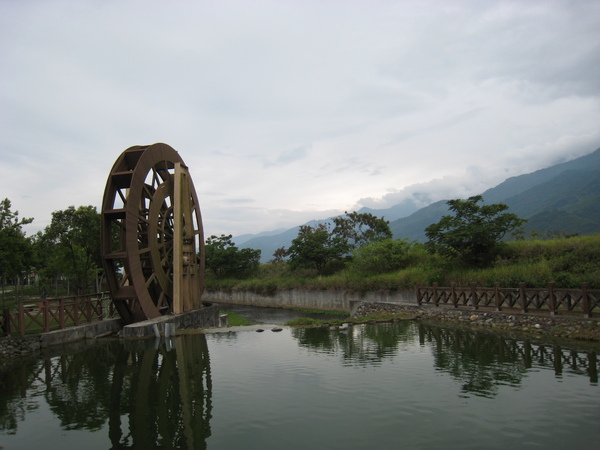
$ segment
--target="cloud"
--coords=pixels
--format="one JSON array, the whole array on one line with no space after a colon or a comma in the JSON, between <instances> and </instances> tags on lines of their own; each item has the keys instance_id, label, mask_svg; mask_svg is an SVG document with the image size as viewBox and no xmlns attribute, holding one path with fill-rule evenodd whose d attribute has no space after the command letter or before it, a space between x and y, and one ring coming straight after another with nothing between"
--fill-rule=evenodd
<instances>
[{"instance_id":1,"label":"cloud","mask_svg":"<svg viewBox=\"0 0 600 450\"><path fill-rule=\"evenodd\" d=\"M311 145L306 145L299 147L295 148L288 151L284 151L279 154L273 162L266 161L264 164L264 167L269 168L267 167L277 166L281 167L292 163L300 161L306 158Z\"/></svg>"},{"instance_id":2,"label":"cloud","mask_svg":"<svg viewBox=\"0 0 600 450\"><path fill-rule=\"evenodd\" d=\"M177 149L189 167L198 193L206 228L213 234L243 234L296 225L364 205L387 207L407 197L423 204L438 199L476 194L507 178L588 153L600 147L600 67L597 63L600 47L596 18L600 16L600 1L505 1L299 2L244 1L240 2L56 2L0 2L0 140L0 191L26 217L35 217L32 232L48 223L52 212L73 205L100 205L106 179L114 160L128 146L164 142Z\"/></svg>"}]
</instances>

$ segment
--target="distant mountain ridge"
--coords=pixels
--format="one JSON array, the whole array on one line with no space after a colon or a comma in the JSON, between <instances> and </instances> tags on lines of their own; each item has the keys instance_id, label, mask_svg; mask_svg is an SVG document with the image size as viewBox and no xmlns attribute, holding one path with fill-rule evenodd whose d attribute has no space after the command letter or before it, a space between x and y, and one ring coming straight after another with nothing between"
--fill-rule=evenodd
<instances>
[{"instance_id":1,"label":"distant mountain ridge","mask_svg":"<svg viewBox=\"0 0 600 450\"><path fill-rule=\"evenodd\" d=\"M600 148L588 155L527 174L509 178L497 186L482 193L485 203L503 203L509 206L509 212L514 212L520 217L528 220L524 227L526 231L536 231L542 233L561 231L568 233L589 234L600 232L600 221L593 218L593 212L600 209L600 190L597 183L600 169ZM395 238L406 238L423 242L427 240L424 229L428 226L439 221L442 216L448 214L446 200L425 207L410 216L393 221L390 226ZM544 214L544 221L538 214Z\"/></svg>"},{"instance_id":2,"label":"distant mountain ridge","mask_svg":"<svg viewBox=\"0 0 600 450\"><path fill-rule=\"evenodd\" d=\"M536 231L543 234L549 232L560 232L584 235L600 232L600 148L588 155L527 174L509 178L495 187L482 193L485 203L506 203L509 207L509 212L514 212L520 217L528 220L525 226L526 231ZM442 216L448 214L447 199L433 203L419 210L411 199L385 209L362 208L359 212L368 212L390 221L390 227L395 238L406 238L423 242L427 240L424 230L431 224L439 221ZM260 249L262 253L261 262L268 262L277 248L290 246L293 239L297 237L299 226L280 232L266 232L256 236L248 235L240 236L233 239L239 247L246 248ZM318 223L331 222L331 218L318 221L312 221L306 224L314 226Z\"/></svg>"}]
</instances>

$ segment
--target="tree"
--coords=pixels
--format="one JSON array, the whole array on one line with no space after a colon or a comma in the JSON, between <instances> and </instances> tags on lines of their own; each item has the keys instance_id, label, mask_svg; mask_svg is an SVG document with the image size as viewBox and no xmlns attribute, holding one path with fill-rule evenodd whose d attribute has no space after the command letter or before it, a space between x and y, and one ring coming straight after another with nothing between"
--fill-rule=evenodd
<instances>
[{"instance_id":1,"label":"tree","mask_svg":"<svg viewBox=\"0 0 600 450\"><path fill-rule=\"evenodd\" d=\"M423 244L418 244L413 242L409 242L408 239L386 239L382 241L376 241L363 246L353 251L353 258L349 265L349 270L356 273L364 274L378 274L391 272L406 268L424 261L427 256L427 251L423 248Z\"/></svg>"},{"instance_id":2,"label":"tree","mask_svg":"<svg viewBox=\"0 0 600 450\"><path fill-rule=\"evenodd\" d=\"M28 270L31 264L32 252L31 241L25 235L21 227L32 222L32 218L18 219L18 211L12 212L10 199L6 198L0 202L0 276L3 285L9 279L19 277L23 272Z\"/></svg>"},{"instance_id":3,"label":"tree","mask_svg":"<svg viewBox=\"0 0 600 450\"><path fill-rule=\"evenodd\" d=\"M501 245L500 241L506 233L523 224L525 220L520 218L515 214L502 212L508 209L507 205L500 203L481 206L477 204L483 201L483 196L477 195L465 200L456 199L448 201L449 209L456 214L443 216L439 222L426 228L425 232L429 240L426 245L429 251L439 253L447 257L453 258L457 257L470 266L486 266L492 262Z\"/></svg>"},{"instance_id":4,"label":"tree","mask_svg":"<svg viewBox=\"0 0 600 450\"><path fill-rule=\"evenodd\" d=\"M302 267L316 269L321 275L329 262L336 260L340 260L344 257L349 260L353 250L371 242L375 242L391 238L392 234L388 222L369 213L345 212L346 216L340 216L332 219L335 226L331 232L328 225L322 223L314 227L306 225L300 227L298 237L292 241L292 246L286 251L292 270ZM281 258L281 248L273 256Z\"/></svg>"},{"instance_id":5,"label":"tree","mask_svg":"<svg viewBox=\"0 0 600 450\"><path fill-rule=\"evenodd\" d=\"M210 270L219 277L228 276L243 276L252 272L258 268L260 261L261 251L248 248L238 249L234 244L232 240L232 235L225 235L223 234L219 237L212 235L206 239L205 246L205 255L206 269Z\"/></svg>"},{"instance_id":6,"label":"tree","mask_svg":"<svg viewBox=\"0 0 600 450\"><path fill-rule=\"evenodd\" d=\"M279 263L284 262L287 255L287 251L286 251L285 247L280 247L275 250L273 254L273 259L271 262L275 263Z\"/></svg>"},{"instance_id":7,"label":"tree","mask_svg":"<svg viewBox=\"0 0 600 450\"><path fill-rule=\"evenodd\" d=\"M71 206L65 210L53 212L51 223L45 230L39 241L39 256L44 262L47 274L51 273L55 276L64 276L73 282L78 293L86 293L92 286L91 280L96 280L95 291L99 288L98 276L101 272L100 231L101 217L94 206L81 206L77 208Z\"/></svg>"},{"instance_id":8,"label":"tree","mask_svg":"<svg viewBox=\"0 0 600 450\"><path fill-rule=\"evenodd\" d=\"M333 235L337 236L345 241L348 247L349 252L370 242L374 242L392 238L393 236L389 225L389 221L385 221L384 218L379 218L370 213L363 213L353 212L349 213L345 211L346 216L341 216L333 218L335 226L332 232Z\"/></svg>"},{"instance_id":9,"label":"tree","mask_svg":"<svg viewBox=\"0 0 600 450\"><path fill-rule=\"evenodd\" d=\"M304 268L314 268L321 274L325 268L328 262L342 257L348 250L346 242L338 236L333 236L329 231L326 224L320 224L315 227L304 225L300 227L298 235L292 242L291 246L287 251L291 269Z\"/></svg>"}]
</instances>

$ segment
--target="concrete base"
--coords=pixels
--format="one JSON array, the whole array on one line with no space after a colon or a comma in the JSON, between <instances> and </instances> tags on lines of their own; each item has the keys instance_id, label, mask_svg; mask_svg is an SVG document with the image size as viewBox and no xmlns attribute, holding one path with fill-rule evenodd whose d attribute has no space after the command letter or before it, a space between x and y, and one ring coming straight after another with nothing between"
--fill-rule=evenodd
<instances>
[{"instance_id":1,"label":"concrete base","mask_svg":"<svg viewBox=\"0 0 600 450\"><path fill-rule=\"evenodd\" d=\"M110 333L116 333L122 329L123 325L122 319L109 319L78 326L57 330L42 334L40 338L40 344L42 348L54 345L86 339L92 339Z\"/></svg>"},{"instance_id":2,"label":"concrete base","mask_svg":"<svg viewBox=\"0 0 600 450\"><path fill-rule=\"evenodd\" d=\"M219 319L219 327L228 327L228 315L226 314L220 314Z\"/></svg>"},{"instance_id":3,"label":"concrete base","mask_svg":"<svg viewBox=\"0 0 600 450\"><path fill-rule=\"evenodd\" d=\"M123 338L130 339L136 339L154 336L168 336L174 333L174 328L181 329L209 328L218 327L220 322L219 306L213 305L196 310L176 315L167 315L125 326L122 331Z\"/></svg>"}]
</instances>

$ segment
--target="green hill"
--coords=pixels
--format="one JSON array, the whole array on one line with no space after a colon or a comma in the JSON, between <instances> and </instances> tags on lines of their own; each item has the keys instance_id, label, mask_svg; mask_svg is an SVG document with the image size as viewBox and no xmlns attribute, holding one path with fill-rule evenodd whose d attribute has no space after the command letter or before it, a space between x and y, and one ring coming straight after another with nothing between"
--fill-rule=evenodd
<instances>
[{"instance_id":1,"label":"green hill","mask_svg":"<svg viewBox=\"0 0 600 450\"><path fill-rule=\"evenodd\" d=\"M560 164L528 174L510 178L499 185L482 193L485 203L506 203L509 207L509 211L515 213L522 218L528 219L525 229L530 232L534 231L544 234L562 233L586 235L600 232L600 149L590 154L572 161ZM407 217L391 222L390 227L396 238L408 238L412 240L426 241L425 228L438 221L444 215L448 214L446 202L442 201L428 206Z\"/></svg>"}]
</instances>

